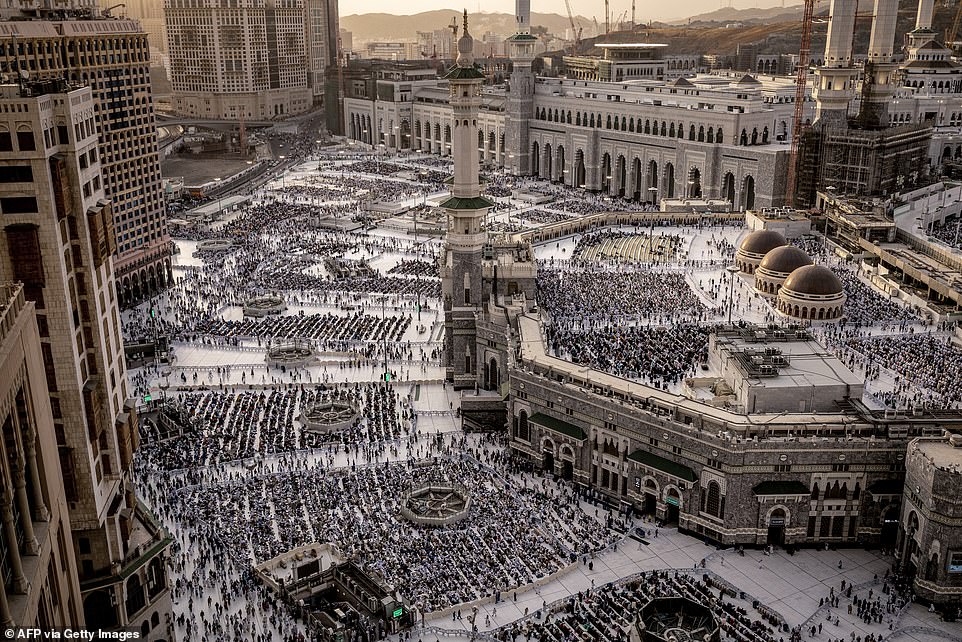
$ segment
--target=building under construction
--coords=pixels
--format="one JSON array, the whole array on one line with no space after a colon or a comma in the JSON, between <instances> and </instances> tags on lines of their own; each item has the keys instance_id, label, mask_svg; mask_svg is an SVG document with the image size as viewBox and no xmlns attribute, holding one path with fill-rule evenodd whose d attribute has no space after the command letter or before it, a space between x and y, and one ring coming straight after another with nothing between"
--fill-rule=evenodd
<instances>
[{"instance_id":1,"label":"building under construction","mask_svg":"<svg viewBox=\"0 0 962 642\"><path fill-rule=\"evenodd\" d=\"M815 203L817 191L824 190L849 196L879 196L903 191L928 182L928 150L933 129L926 123L901 125L893 127L869 128L853 122L844 127L815 125L803 132L799 149L798 186L796 190L796 206L809 207Z\"/></svg>"},{"instance_id":2,"label":"building under construction","mask_svg":"<svg viewBox=\"0 0 962 642\"><path fill-rule=\"evenodd\" d=\"M928 153L932 135L932 123L928 121L890 125L888 107L895 93L898 65L895 58L894 41L898 0L875 0L870 42L866 61L860 70L853 65L852 48L857 0L832 0L824 60L824 64L816 70L816 85L813 92L817 105L815 122L801 133L796 161L795 206L810 207L814 205L819 191L852 196L881 196L912 188L928 181ZM918 24L931 20L931 6L921 3ZM851 117L849 111L856 97L856 87L860 87L857 116Z\"/></svg>"}]
</instances>

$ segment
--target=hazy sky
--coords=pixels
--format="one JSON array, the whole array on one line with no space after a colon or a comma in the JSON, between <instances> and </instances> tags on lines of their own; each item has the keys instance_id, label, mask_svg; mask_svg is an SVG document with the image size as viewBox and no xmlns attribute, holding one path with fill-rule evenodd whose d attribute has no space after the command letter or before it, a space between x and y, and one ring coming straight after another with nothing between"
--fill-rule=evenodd
<instances>
[{"instance_id":1,"label":"hazy sky","mask_svg":"<svg viewBox=\"0 0 962 642\"><path fill-rule=\"evenodd\" d=\"M412 14L427 10L467 8L471 12L480 11L514 13L514 0L407 0L401 3L394 0L340 0L340 15L379 12L398 14ZM718 0L676 0L672 2L645 0L636 0L636 18L639 22L649 19L676 19L717 9L723 4ZM595 16L602 18L604 14L604 0L570 0L573 13L588 17ZM532 10L536 12L566 14L564 0L531 0ZM784 4L781 0L733 0L733 8L770 7ZM610 0L610 11L613 16L618 16L627 10L630 15L631 0ZM800 4L798 0L785 0L784 5Z\"/></svg>"}]
</instances>

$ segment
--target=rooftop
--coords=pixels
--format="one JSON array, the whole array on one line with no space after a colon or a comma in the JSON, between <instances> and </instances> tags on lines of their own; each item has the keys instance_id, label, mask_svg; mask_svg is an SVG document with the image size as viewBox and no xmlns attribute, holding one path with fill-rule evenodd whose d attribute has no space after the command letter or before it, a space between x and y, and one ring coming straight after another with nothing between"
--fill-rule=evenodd
<instances>
[{"instance_id":1,"label":"rooftop","mask_svg":"<svg viewBox=\"0 0 962 642\"><path fill-rule=\"evenodd\" d=\"M959 446L954 445L947 439L930 440L926 439L920 439L913 444L916 449L937 468L948 469L954 466L962 466L962 441Z\"/></svg>"},{"instance_id":2,"label":"rooftop","mask_svg":"<svg viewBox=\"0 0 962 642\"><path fill-rule=\"evenodd\" d=\"M809 390L819 387L844 385L861 388L863 380L850 370L837 358L815 340L796 339L774 342L748 342L741 338L728 335L716 337L715 344L717 349L730 355L743 376L754 380L751 386L761 388L795 388Z\"/></svg>"}]
</instances>

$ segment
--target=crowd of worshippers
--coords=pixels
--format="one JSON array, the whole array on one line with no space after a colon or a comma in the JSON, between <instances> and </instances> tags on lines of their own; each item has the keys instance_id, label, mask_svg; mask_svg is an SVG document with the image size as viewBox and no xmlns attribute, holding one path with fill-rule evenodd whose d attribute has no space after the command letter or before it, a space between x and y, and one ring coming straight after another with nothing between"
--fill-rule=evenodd
<instances>
[{"instance_id":1,"label":"crowd of worshippers","mask_svg":"<svg viewBox=\"0 0 962 642\"><path fill-rule=\"evenodd\" d=\"M845 325L867 326L903 322L918 322L920 317L914 309L884 296L860 279L856 268L845 264L836 264L831 267L843 284L847 299L844 306Z\"/></svg>"},{"instance_id":2,"label":"crowd of worshippers","mask_svg":"<svg viewBox=\"0 0 962 642\"><path fill-rule=\"evenodd\" d=\"M847 299L844 307L845 325L868 326L905 322L918 322L920 318L917 309L897 302L883 295L861 279L857 267L842 260L831 252L824 242L810 235L791 238L790 243L806 252L816 264L825 264L836 274L843 285Z\"/></svg>"},{"instance_id":3,"label":"crowd of worshippers","mask_svg":"<svg viewBox=\"0 0 962 642\"><path fill-rule=\"evenodd\" d=\"M388 274L398 274L432 278L440 278L440 271L437 262L418 259L403 259L388 271Z\"/></svg>"},{"instance_id":4,"label":"crowd of worshippers","mask_svg":"<svg viewBox=\"0 0 962 642\"><path fill-rule=\"evenodd\" d=\"M551 203L552 208L579 215L593 214L602 212L649 211L657 210L653 205L620 198L615 199L585 192L576 198L568 198Z\"/></svg>"},{"instance_id":5,"label":"crowd of worshippers","mask_svg":"<svg viewBox=\"0 0 962 642\"><path fill-rule=\"evenodd\" d=\"M648 623L648 631L655 635L690 633L692 640L701 639L717 626L722 630L722 638L742 642L776 642L785 627L781 620L767 611L751 612L730 600L731 595L705 581L677 571L654 571L641 574L629 580L589 589L549 605L545 604L540 611L488 633L501 642L519 642L535 639L541 642L625 642L636 625L638 614L647 603L656 598L683 597L707 608L711 613L700 617L693 613L682 622L676 612L664 613L660 620L654 615Z\"/></svg>"},{"instance_id":6,"label":"crowd of worshippers","mask_svg":"<svg viewBox=\"0 0 962 642\"><path fill-rule=\"evenodd\" d=\"M655 234L633 232L622 229L610 229L588 232L580 237L572 253L572 261L594 262L616 257L621 261L628 262L632 258L623 255L627 247L641 245L650 256L646 256L646 262L669 262L676 258L676 253L683 237L677 234ZM624 245L621 241L628 241Z\"/></svg>"},{"instance_id":7,"label":"crowd of worshippers","mask_svg":"<svg viewBox=\"0 0 962 642\"><path fill-rule=\"evenodd\" d=\"M420 297L441 298L441 285L439 277L411 278L402 278L381 276L367 277L360 276L336 279L331 279L300 271L288 270L282 265L275 265L272 269L260 271L258 285L269 290L325 291L352 292L370 294L415 295Z\"/></svg>"},{"instance_id":8,"label":"crowd of worshippers","mask_svg":"<svg viewBox=\"0 0 962 642\"><path fill-rule=\"evenodd\" d=\"M358 383L351 386L306 388L299 386L261 390L240 390L233 394L214 391L181 394L170 401L162 411L183 432L177 437L159 442L146 433L139 454L146 465L158 470L172 470L207 466L264 455L324 446L387 442L407 437L416 421L408 398L402 397L392 388L376 383ZM351 425L333 432L317 433L306 430L301 420L302 412L310 409L318 402L336 402L348 405Z\"/></svg>"},{"instance_id":9,"label":"crowd of worshippers","mask_svg":"<svg viewBox=\"0 0 962 642\"><path fill-rule=\"evenodd\" d=\"M357 311L345 316L332 313L277 316L257 318L247 318L238 321L219 318L209 318L198 323L187 331L193 333L227 337L288 339L375 341L383 340L396 342L401 340L411 321L411 314L400 316L377 316Z\"/></svg>"},{"instance_id":10,"label":"crowd of worshippers","mask_svg":"<svg viewBox=\"0 0 962 642\"><path fill-rule=\"evenodd\" d=\"M578 328L582 329L602 327L638 321L648 323L673 323L698 322L704 320L708 311L686 281L685 275L679 272L628 271L620 270L562 270L543 268L537 272L537 295L539 306L560 329Z\"/></svg>"},{"instance_id":11,"label":"crowd of worshippers","mask_svg":"<svg viewBox=\"0 0 962 642\"><path fill-rule=\"evenodd\" d=\"M573 490L523 478L521 485L502 476L495 469L468 456L414 462L377 464L327 472L315 468L275 474L255 475L207 485L167 488L167 505L159 510L188 533L190 540L205 539L236 568L244 568L310 542L331 542L368 572L384 580L425 613L532 583L566 566L579 556L606 548L615 541L615 533L583 511ZM470 514L453 528L420 526L399 516L405 492L421 482L458 483L471 495Z\"/></svg>"},{"instance_id":12,"label":"crowd of worshippers","mask_svg":"<svg viewBox=\"0 0 962 642\"><path fill-rule=\"evenodd\" d=\"M332 202L350 202L358 204L363 201L371 200L395 202L413 198L419 198L443 188L439 185L428 184L397 179L385 179L346 174L327 174L313 175L309 178L302 179L306 184L286 184L280 188L274 187L268 193L270 197L285 201L319 203Z\"/></svg>"},{"instance_id":13,"label":"crowd of worshippers","mask_svg":"<svg viewBox=\"0 0 962 642\"><path fill-rule=\"evenodd\" d=\"M953 217L948 217L943 222L933 224L931 229L930 236L934 237L940 241L951 247L962 250L962 215L957 214Z\"/></svg>"},{"instance_id":14,"label":"crowd of worshippers","mask_svg":"<svg viewBox=\"0 0 962 642\"><path fill-rule=\"evenodd\" d=\"M882 374L888 374L892 381L891 389L876 390L873 394L876 399L888 407L903 409L922 408L962 408L962 349L953 343L949 335L918 331L912 326L906 334L872 335L858 328L839 328L825 337L842 361L852 369L864 372L867 380L878 381Z\"/></svg>"},{"instance_id":15,"label":"crowd of worshippers","mask_svg":"<svg viewBox=\"0 0 962 642\"><path fill-rule=\"evenodd\" d=\"M552 354L577 364L624 377L639 380L664 389L694 375L700 366L707 363L709 337L713 327L691 323L682 323L667 327L606 325L592 328L588 331L565 329L551 324L545 328L548 348Z\"/></svg>"},{"instance_id":16,"label":"crowd of worshippers","mask_svg":"<svg viewBox=\"0 0 962 642\"><path fill-rule=\"evenodd\" d=\"M540 208L532 208L532 209L521 211L512 216L522 221L538 224L550 224L572 219L575 215L571 213Z\"/></svg>"}]
</instances>

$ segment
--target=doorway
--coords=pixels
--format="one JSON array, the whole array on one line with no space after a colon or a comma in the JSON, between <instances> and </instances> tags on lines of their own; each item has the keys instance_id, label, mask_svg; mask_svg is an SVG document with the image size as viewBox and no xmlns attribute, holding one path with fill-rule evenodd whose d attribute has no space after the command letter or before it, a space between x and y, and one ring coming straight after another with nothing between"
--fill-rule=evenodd
<instances>
[{"instance_id":1,"label":"doorway","mask_svg":"<svg viewBox=\"0 0 962 642\"><path fill-rule=\"evenodd\" d=\"M782 508L777 508L770 514L768 527L767 544L774 546L784 546L784 540L785 536L784 532L787 517L785 512Z\"/></svg>"},{"instance_id":2,"label":"doorway","mask_svg":"<svg viewBox=\"0 0 962 642\"><path fill-rule=\"evenodd\" d=\"M545 474L554 474L554 457L552 452L545 450L543 453L542 469Z\"/></svg>"},{"instance_id":3,"label":"doorway","mask_svg":"<svg viewBox=\"0 0 962 642\"><path fill-rule=\"evenodd\" d=\"M657 500L654 495L649 493L645 493L644 498L644 513L648 515L653 515L656 513L657 505Z\"/></svg>"}]
</instances>

